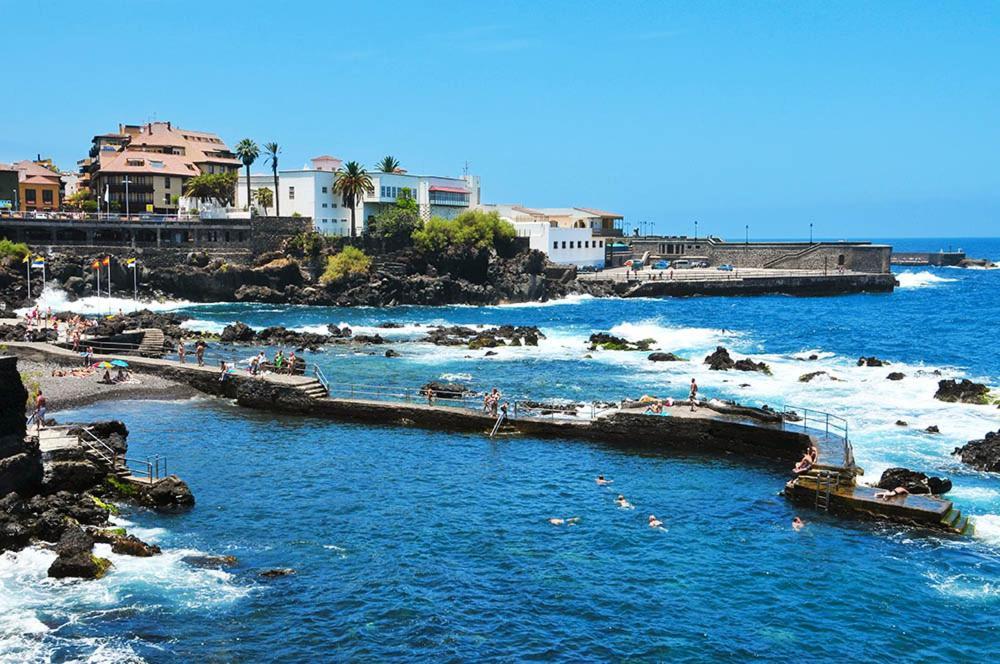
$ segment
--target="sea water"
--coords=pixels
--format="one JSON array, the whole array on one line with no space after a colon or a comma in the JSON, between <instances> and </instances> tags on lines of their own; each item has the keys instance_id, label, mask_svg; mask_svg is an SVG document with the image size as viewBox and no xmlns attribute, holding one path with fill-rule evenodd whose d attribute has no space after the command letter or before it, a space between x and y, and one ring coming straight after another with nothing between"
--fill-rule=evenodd
<instances>
[{"instance_id":1,"label":"sea water","mask_svg":"<svg viewBox=\"0 0 1000 664\"><path fill-rule=\"evenodd\" d=\"M612 300L577 297L555 302L495 307L348 309L229 304L180 305L194 329L218 330L234 321L320 332L330 323L387 338L384 347L330 346L305 356L339 386L390 385L400 389L433 380L458 380L481 390L498 387L510 398L552 398L581 402L643 396L683 396L693 376L706 396L814 408L847 418L864 482L897 465L953 478L952 500L977 523L972 540L937 536L895 525L839 520L788 504L778 493L788 475L738 459L660 454L591 442L485 437L394 427L363 426L249 411L209 397L179 402L109 402L54 415L67 421L118 418L128 422L131 455L163 454L197 494L197 508L177 516L132 509L120 518L131 531L164 547L164 555L144 560L109 554L116 568L99 582L53 581L44 576L54 554L37 548L0 557L0 660L215 661L567 659L862 660L905 656L911 659L987 660L997 657L1000 595L1000 477L967 469L950 454L955 447L1000 427L997 407L942 403L932 398L939 379L965 377L1000 386L1000 354L990 329L1000 314L1000 271L905 267L896 293L821 298L762 297ZM538 346L474 351L420 343L429 325L537 325L545 336ZM588 351L587 337L601 330L684 356L685 361L652 364L643 352ZM773 374L708 371L702 359L718 345L769 364ZM224 571L192 568L185 555L236 555L239 565ZM1000 259L1000 241L964 241L969 255ZM890 367L857 367L861 354L889 360ZM296 574L266 581L261 570L292 567ZM249 358L247 348L216 348L219 356ZM552 526L549 517L580 517L574 526ZM620 492L637 508L623 511L613 501ZM789 527L796 514L808 523L799 533ZM664 521L663 530L646 526L650 513ZM609 488L594 484L598 473L614 480ZM816 370L826 372L806 384L798 377ZM890 370L907 374L902 382L885 379Z\"/></svg>"}]
</instances>

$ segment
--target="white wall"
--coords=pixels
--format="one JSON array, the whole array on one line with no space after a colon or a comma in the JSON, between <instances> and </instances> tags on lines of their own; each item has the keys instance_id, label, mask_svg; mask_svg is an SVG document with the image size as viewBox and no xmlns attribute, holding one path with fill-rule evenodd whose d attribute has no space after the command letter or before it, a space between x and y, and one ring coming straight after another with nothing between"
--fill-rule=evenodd
<instances>
[{"instance_id":1,"label":"white wall","mask_svg":"<svg viewBox=\"0 0 1000 664\"><path fill-rule=\"evenodd\" d=\"M340 197L333 193L333 172L308 169L279 171L279 190L275 198L279 201L281 216L290 216L295 213L312 219L315 230L322 233L332 235L350 235L350 209L342 206ZM264 187L274 190L273 176L264 174L251 174L251 195L258 189ZM246 175L241 175L237 189L237 207L246 207ZM359 215L357 221L359 234L362 230L362 221ZM275 206L271 205L267 210L268 214L275 214Z\"/></svg>"},{"instance_id":2,"label":"white wall","mask_svg":"<svg viewBox=\"0 0 1000 664\"><path fill-rule=\"evenodd\" d=\"M578 229L554 227L548 222L523 222L511 221L519 237L527 237L531 248L541 251L547 255L552 262L560 264L571 264L579 267L588 266L603 268L605 259L604 238L594 238L590 229Z\"/></svg>"}]
</instances>

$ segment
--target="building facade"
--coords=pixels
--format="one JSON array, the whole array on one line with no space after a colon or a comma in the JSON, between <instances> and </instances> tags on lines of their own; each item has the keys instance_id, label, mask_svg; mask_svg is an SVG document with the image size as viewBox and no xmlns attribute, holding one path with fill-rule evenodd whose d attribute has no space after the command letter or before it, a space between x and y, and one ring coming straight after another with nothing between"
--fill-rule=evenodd
<instances>
[{"instance_id":1,"label":"building facade","mask_svg":"<svg viewBox=\"0 0 1000 664\"><path fill-rule=\"evenodd\" d=\"M577 208L529 208L519 205L498 204L494 205L480 205L481 209L497 212L502 219L512 224L518 236L528 238L530 248L544 252L553 263L601 269L605 266L607 236L598 234L603 228L600 217L580 215L575 217L564 213ZM555 210L560 213L551 217L545 210ZM590 223L577 223L582 220L599 224L596 228Z\"/></svg>"},{"instance_id":2,"label":"building facade","mask_svg":"<svg viewBox=\"0 0 1000 664\"><path fill-rule=\"evenodd\" d=\"M11 202L11 208L24 212L45 212L58 211L61 205L62 182L59 172L52 167L50 160L40 160L36 161L25 160L3 167L8 174L4 179L4 190L0 192L0 199ZM11 171L16 175L16 185L11 185Z\"/></svg>"},{"instance_id":3,"label":"building facade","mask_svg":"<svg viewBox=\"0 0 1000 664\"><path fill-rule=\"evenodd\" d=\"M274 204L266 212L256 201L256 192L261 188L271 189L283 217L294 214L312 218L315 231L329 235L350 236L351 209L343 205L342 197L334 193L335 174L342 164L342 159L325 155L311 160L311 165L298 169L280 170L276 193L273 174L250 174L251 205L261 213L275 214ZM481 187L478 176L465 176L458 178L375 172L369 173L374 189L373 193L365 196L355 205L356 233L360 235L381 211L395 204L398 197L408 195L416 200L421 218L426 219L435 216L450 218L479 204ZM246 175L242 174L237 187L237 207L248 206Z\"/></svg>"},{"instance_id":4,"label":"building facade","mask_svg":"<svg viewBox=\"0 0 1000 664\"><path fill-rule=\"evenodd\" d=\"M225 173L240 170L242 163L216 134L174 127L171 122L154 122L143 125L120 125L117 133L97 135L93 139L89 157L81 161L81 186L88 186L98 198L102 206L129 212L175 213L179 210L185 182L192 177L203 174Z\"/></svg>"}]
</instances>

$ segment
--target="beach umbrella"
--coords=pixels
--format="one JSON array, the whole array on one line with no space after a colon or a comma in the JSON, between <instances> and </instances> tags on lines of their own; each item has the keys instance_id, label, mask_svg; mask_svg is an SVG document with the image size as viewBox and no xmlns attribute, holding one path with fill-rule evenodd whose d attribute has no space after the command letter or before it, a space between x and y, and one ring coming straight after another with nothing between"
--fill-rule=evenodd
<instances>
[{"instance_id":1,"label":"beach umbrella","mask_svg":"<svg viewBox=\"0 0 1000 664\"><path fill-rule=\"evenodd\" d=\"M111 364L116 367L128 368L129 364L125 361L120 359L111 360Z\"/></svg>"},{"instance_id":2,"label":"beach umbrella","mask_svg":"<svg viewBox=\"0 0 1000 664\"><path fill-rule=\"evenodd\" d=\"M109 369L115 367L110 362L106 361L102 361L94 365L94 368L100 368Z\"/></svg>"}]
</instances>

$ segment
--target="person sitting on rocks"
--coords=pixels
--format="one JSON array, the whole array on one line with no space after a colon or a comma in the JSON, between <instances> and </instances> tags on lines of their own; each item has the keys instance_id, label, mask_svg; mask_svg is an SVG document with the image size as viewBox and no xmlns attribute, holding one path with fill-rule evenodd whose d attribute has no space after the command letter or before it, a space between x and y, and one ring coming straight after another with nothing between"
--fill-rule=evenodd
<instances>
[{"instance_id":1,"label":"person sitting on rocks","mask_svg":"<svg viewBox=\"0 0 1000 664\"><path fill-rule=\"evenodd\" d=\"M105 369L104 375L99 382L105 384L109 385L113 384L113 381L109 369Z\"/></svg>"},{"instance_id":2,"label":"person sitting on rocks","mask_svg":"<svg viewBox=\"0 0 1000 664\"><path fill-rule=\"evenodd\" d=\"M227 375L229 371L229 367L227 363L223 359L220 363L220 372L219 381L221 382L226 380Z\"/></svg>"},{"instance_id":3,"label":"person sitting on rocks","mask_svg":"<svg viewBox=\"0 0 1000 664\"><path fill-rule=\"evenodd\" d=\"M794 474L800 474L809 471L815 463L817 458L817 452L815 447L810 447L806 452L803 457L793 469Z\"/></svg>"},{"instance_id":4,"label":"person sitting on rocks","mask_svg":"<svg viewBox=\"0 0 1000 664\"><path fill-rule=\"evenodd\" d=\"M894 489L875 493L874 497L877 499L890 500L893 498L907 496L910 492L904 487L901 486Z\"/></svg>"}]
</instances>

